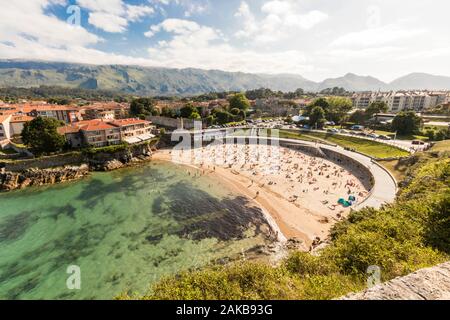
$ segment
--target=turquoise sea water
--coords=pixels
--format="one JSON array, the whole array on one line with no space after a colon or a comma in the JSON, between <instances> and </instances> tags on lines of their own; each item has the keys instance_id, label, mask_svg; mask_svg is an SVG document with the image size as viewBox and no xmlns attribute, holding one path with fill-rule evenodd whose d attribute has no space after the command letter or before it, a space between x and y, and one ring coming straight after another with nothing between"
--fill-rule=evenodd
<instances>
[{"instance_id":1,"label":"turquoise sea water","mask_svg":"<svg viewBox=\"0 0 450 320\"><path fill-rule=\"evenodd\" d=\"M224 186L210 178L194 176L195 170L157 162L143 167L126 169L109 173L96 173L82 181L41 188L34 188L0 195L0 299L111 299L123 292L145 293L151 284L163 276L190 268L200 267L210 262L237 255L267 241L260 228L265 226L261 210L250 205L247 200L231 193ZM66 272L71 264L81 267L81 290L69 290L65 282L69 276Z\"/></svg>"}]
</instances>

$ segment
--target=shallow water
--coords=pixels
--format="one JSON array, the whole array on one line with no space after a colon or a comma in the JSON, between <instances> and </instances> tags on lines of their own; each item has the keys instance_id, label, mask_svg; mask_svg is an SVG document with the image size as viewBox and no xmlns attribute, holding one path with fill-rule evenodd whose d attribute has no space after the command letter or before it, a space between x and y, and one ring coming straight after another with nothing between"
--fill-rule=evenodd
<instances>
[{"instance_id":1,"label":"shallow water","mask_svg":"<svg viewBox=\"0 0 450 320\"><path fill-rule=\"evenodd\" d=\"M267 240L260 226L266 227L263 216L259 209L251 206L246 199L230 193L224 186L208 177L194 177L194 170L167 163L156 162L144 167L126 169L109 173L97 173L82 181L41 188L34 188L0 195L0 299L110 299L124 292L145 294L151 284L164 276L237 255ZM65 282L69 276L66 272L71 264L81 267L81 290L69 290Z\"/></svg>"}]
</instances>

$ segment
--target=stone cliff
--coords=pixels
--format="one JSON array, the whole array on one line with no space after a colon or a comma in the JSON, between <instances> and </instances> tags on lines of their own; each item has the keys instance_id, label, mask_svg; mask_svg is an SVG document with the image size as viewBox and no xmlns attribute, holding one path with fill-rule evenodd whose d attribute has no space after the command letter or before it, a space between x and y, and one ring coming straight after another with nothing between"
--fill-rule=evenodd
<instances>
[{"instance_id":1,"label":"stone cliff","mask_svg":"<svg viewBox=\"0 0 450 320\"><path fill-rule=\"evenodd\" d=\"M80 166L75 166L47 169L29 169L19 173L15 172L6 172L3 168L0 172L0 191L10 191L25 188L31 186L40 186L49 184L53 184L76 180L81 178L89 174L89 167L85 164Z\"/></svg>"},{"instance_id":2,"label":"stone cliff","mask_svg":"<svg viewBox=\"0 0 450 320\"><path fill-rule=\"evenodd\" d=\"M35 159L31 161L24 161L11 164L4 163L0 173L0 192L10 191L25 188L29 186L39 186L60 183L80 179L88 175L90 171L109 171L129 166L141 162L151 160L152 154L152 148L150 144L144 143L144 144L129 146L121 148L113 149L109 152L103 151L93 152L89 152L83 155L73 156L69 155L58 155L41 159Z\"/></svg>"}]
</instances>

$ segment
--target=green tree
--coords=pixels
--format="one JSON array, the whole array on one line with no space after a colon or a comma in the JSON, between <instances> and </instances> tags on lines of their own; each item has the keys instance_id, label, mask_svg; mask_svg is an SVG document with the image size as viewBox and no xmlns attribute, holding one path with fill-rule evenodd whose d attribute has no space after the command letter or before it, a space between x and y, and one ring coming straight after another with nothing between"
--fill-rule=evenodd
<instances>
[{"instance_id":1,"label":"green tree","mask_svg":"<svg viewBox=\"0 0 450 320\"><path fill-rule=\"evenodd\" d=\"M130 105L130 113L132 116L139 117L145 116L156 115L158 114L158 112L155 108L155 103L153 99L147 98L139 98L133 100Z\"/></svg>"},{"instance_id":2,"label":"green tree","mask_svg":"<svg viewBox=\"0 0 450 320\"><path fill-rule=\"evenodd\" d=\"M309 117L310 117L310 121L309 123L311 127L315 127L319 129L322 129L326 122L325 113L322 107L318 106L317 106L313 108Z\"/></svg>"},{"instance_id":3,"label":"green tree","mask_svg":"<svg viewBox=\"0 0 450 320\"><path fill-rule=\"evenodd\" d=\"M325 114L328 112L330 106L326 98L319 98L317 99L316 99L306 107L305 114L303 115L308 116L309 116L312 114L312 110L316 107L321 107Z\"/></svg>"},{"instance_id":4,"label":"green tree","mask_svg":"<svg viewBox=\"0 0 450 320\"><path fill-rule=\"evenodd\" d=\"M174 118L176 117L176 113L175 110L172 109L168 107L163 107L162 109L161 116L165 117Z\"/></svg>"},{"instance_id":5,"label":"green tree","mask_svg":"<svg viewBox=\"0 0 450 320\"><path fill-rule=\"evenodd\" d=\"M228 112L223 110L220 110L216 112L217 123L221 125L228 123L233 120L233 115Z\"/></svg>"},{"instance_id":6,"label":"green tree","mask_svg":"<svg viewBox=\"0 0 450 320\"><path fill-rule=\"evenodd\" d=\"M184 107L180 109L180 116L183 118L191 118L191 117L193 113L197 113L198 115L198 112L194 105L191 103L187 103Z\"/></svg>"},{"instance_id":7,"label":"green tree","mask_svg":"<svg viewBox=\"0 0 450 320\"><path fill-rule=\"evenodd\" d=\"M400 135L408 135L420 133L419 132L422 125L422 120L413 110L408 112L401 112L394 117L392 124L392 130L397 132Z\"/></svg>"},{"instance_id":8,"label":"green tree","mask_svg":"<svg viewBox=\"0 0 450 320\"><path fill-rule=\"evenodd\" d=\"M45 118L39 117L25 124L22 133L22 139L25 144L31 148L37 153L48 153L60 151L64 146L66 144L66 140L65 136L61 135L57 132L58 127L64 126L64 123L52 118Z\"/></svg>"},{"instance_id":9,"label":"green tree","mask_svg":"<svg viewBox=\"0 0 450 320\"><path fill-rule=\"evenodd\" d=\"M197 112L193 112L189 117L189 119L197 120L201 120L201 117L199 113Z\"/></svg>"},{"instance_id":10,"label":"green tree","mask_svg":"<svg viewBox=\"0 0 450 320\"><path fill-rule=\"evenodd\" d=\"M214 125L216 123L216 119L213 115L209 115L206 119L206 122L208 126Z\"/></svg>"},{"instance_id":11,"label":"green tree","mask_svg":"<svg viewBox=\"0 0 450 320\"><path fill-rule=\"evenodd\" d=\"M329 106L328 108L328 112L326 113L326 117L329 121L333 121L340 124L344 122L349 111L351 111L353 107L353 103L352 102L349 98L339 97L331 97L327 99L327 101Z\"/></svg>"},{"instance_id":12,"label":"green tree","mask_svg":"<svg viewBox=\"0 0 450 320\"><path fill-rule=\"evenodd\" d=\"M386 113L388 110L388 105L383 101L378 101L371 103L367 109L365 110L366 118L367 119L368 119L372 118L375 114L382 113Z\"/></svg>"},{"instance_id":13,"label":"green tree","mask_svg":"<svg viewBox=\"0 0 450 320\"><path fill-rule=\"evenodd\" d=\"M365 122L367 120L365 111L361 110L357 110L350 116L349 121L359 125L363 125Z\"/></svg>"},{"instance_id":14,"label":"green tree","mask_svg":"<svg viewBox=\"0 0 450 320\"><path fill-rule=\"evenodd\" d=\"M231 109L238 108L236 109L247 111L250 107L250 103L245 94L241 93L236 93L238 94L235 94L229 98L230 109Z\"/></svg>"}]
</instances>

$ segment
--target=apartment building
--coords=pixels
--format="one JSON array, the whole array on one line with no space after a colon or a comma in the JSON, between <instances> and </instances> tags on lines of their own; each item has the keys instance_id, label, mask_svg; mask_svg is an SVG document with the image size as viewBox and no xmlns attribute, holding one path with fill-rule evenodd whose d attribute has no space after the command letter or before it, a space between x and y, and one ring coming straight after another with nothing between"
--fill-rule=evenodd
<instances>
[{"instance_id":1,"label":"apartment building","mask_svg":"<svg viewBox=\"0 0 450 320\"><path fill-rule=\"evenodd\" d=\"M120 133L122 141L132 144L137 143L143 141L149 140L155 137L152 133L155 129L155 127L151 125L151 122L145 120L135 119L123 119L121 120L117 120L109 122L113 126L120 128Z\"/></svg>"},{"instance_id":2,"label":"apartment building","mask_svg":"<svg viewBox=\"0 0 450 320\"><path fill-rule=\"evenodd\" d=\"M81 112L84 120L104 119L105 120L123 119L129 116L130 105L127 103L105 102L94 103L89 105L82 108Z\"/></svg>"},{"instance_id":3,"label":"apartment building","mask_svg":"<svg viewBox=\"0 0 450 320\"><path fill-rule=\"evenodd\" d=\"M82 120L81 114L79 108L74 106L69 106L47 105L42 106L35 106L31 108L34 109L30 112L27 114L34 117L53 118L66 123L73 123Z\"/></svg>"},{"instance_id":4,"label":"apartment building","mask_svg":"<svg viewBox=\"0 0 450 320\"><path fill-rule=\"evenodd\" d=\"M98 119L94 120L84 120L58 129L58 133L65 135L70 146L74 148L78 148L87 145L95 147L102 147L112 145L116 145L125 142L133 144L149 140L155 137L152 133L156 128L148 121L136 119L128 119L109 121Z\"/></svg>"},{"instance_id":5,"label":"apartment building","mask_svg":"<svg viewBox=\"0 0 450 320\"><path fill-rule=\"evenodd\" d=\"M369 92L355 93L352 97L354 107L361 109L366 109L371 103L379 101L385 102L388 106L389 112L396 113L401 111L410 110L420 112L443 103L447 99L448 93L444 92L416 91L399 91L397 92Z\"/></svg>"}]
</instances>

